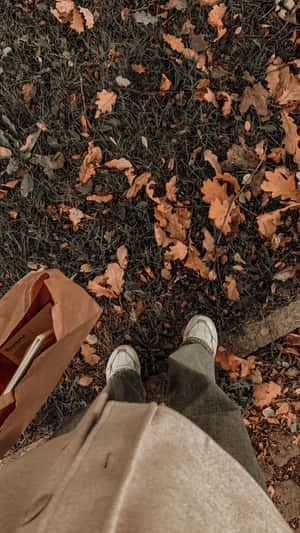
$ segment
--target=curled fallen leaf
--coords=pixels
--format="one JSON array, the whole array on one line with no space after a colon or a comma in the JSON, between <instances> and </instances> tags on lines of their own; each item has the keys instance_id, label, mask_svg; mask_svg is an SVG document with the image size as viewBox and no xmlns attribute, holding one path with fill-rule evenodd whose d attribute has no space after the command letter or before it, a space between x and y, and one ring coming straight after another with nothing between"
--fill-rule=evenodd
<instances>
[{"instance_id":1,"label":"curled fallen leaf","mask_svg":"<svg viewBox=\"0 0 300 533\"><path fill-rule=\"evenodd\" d=\"M86 197L86 200L89 201L94 201L98 203L106 203L112 200L113 199L113 195L111 194L104 195L98 194L93 194L95 195L90 195Z\"/></svg>"},{"instance_id":2,"label":"curled fallen leaf","mask_svg":"<svg viewBox=\"0 0 300 533\"><path fill-rule=\"evenodd\" d=\"M118 263L110 263L107 268L104 274L96 277L88 282L87 289L99 296L104 296L108 298L115 298L120 295L123 289L124 277L124 271Z\"/></svg>"},{"instance_id":3,"label":"curled fallen leaf","mask_svg":"<svg viewBox=\"0 0 300 533\"><path fill-rule=\"evenodd\" d=\"M88 142L88 151L82 163L77 181L80 183L86 183L95 173L97 168L99 168L101 164L103 156L102 155L102 151L100 147L95 147L93 142Z\"/></svg>"},{"instance_id":4,"label":"curled fallen leaf","mask_svg":"<svg viewBox=\"0 0 300 533\"><path fill-rule=\"evenodd\" d=\"M78 229L78 225L82 219L83 218L85 217L84 213L79 209L75 208L71 208L69 211L69 217L73 225L73 229L76 231Z\"/></svg>"},{"instance_id":5,"label":"curled fallen leaf","mask_svg":"<svg viewBox=\"0 0 300 533\"><path fill-rule=\"evenodd\" d=\"M214 169L216 174L222 174L222 172L220 164L218 160L218 157L210 150L205 150L204 153L204 160L209 162Z\"/></svg>"}]
</instances>

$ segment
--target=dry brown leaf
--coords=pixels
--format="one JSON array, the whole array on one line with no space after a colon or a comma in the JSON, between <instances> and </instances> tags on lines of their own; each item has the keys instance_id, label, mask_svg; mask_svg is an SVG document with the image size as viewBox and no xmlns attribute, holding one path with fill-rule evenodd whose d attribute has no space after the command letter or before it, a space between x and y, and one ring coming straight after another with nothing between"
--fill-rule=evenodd
<instances>
[{"instance_id":1,"label":"dry brown leaf","mask_svg":"<svg viewBox=\"0 0 300 533\"><path fill-rule=\"evenodd\" d=\"M32 81L24 84L23 84L22 88L22 92L25 103L30 103L31 96L31 92L33 87L33 83Z\"/></svg>"},{"instance_id":2,"label":"dry brown leaf","mask_svg":"<svg viewBox=\"0 0 300 533\"><path fill-rule=\"evenodd\" d=\"M112 289L104 286L102 285L106 285L107 279L105 275L100 275L102 276L97 276L92 280L88 281L87 289L94 293L97 297L99 297L103 296L109 298L115 298L116 295L114 293Z\"/></svg>"},{"instance_id":3,"label":"dry brown leaf","mask_svg":"<svg viewBox=\"0 0 300 533\"><path fill-rule=\"evenodd\" d=\"M74 7L72 19L70 22L70 27L75 30L79 34L83 32L85 28L84 27L84 21L83 17L77 7Z\"/></svg>"},{"instance_id":4,"label":"dry brown leaf","mask_svg":"<svg viewBox=\"0 0 300 533\"><path fill-rule=\"evenodd\" d=\"M97 168L99 168L101 164L103 156L102 155L102 151L100 147L94 147L93 142L88 142L88 151L84 159L80 169L78 180L81 183L86 183L95 173Z\"/></svg>"},{"instance_id":5,"label":"dry brown leaf","mask_svg":"<svg viewBox=\"0 0 300 533\"><path fill-rule=\"evenodd\" d=\"M93 379L92 377L85 375L81 375L81 376L78 382L79 385L86 387L90 385L92 383Z\"/></svg>"},{"instance_id":6,"label":"dry brown leaf","mask_svg":"<svg viewBox=\"0 0 300 533\"><path fill-rule=\"evenodd\" d=\"M170 88L172 84L172 83L167 77L165 74L162 74L162 80L160 86L160 90L163 91L168 91Z\"/></svg>"},{"instance_id":7,"label":"dry brown leaf","mask_svg":"<svg viewBox=\"0 0 300 533\"><path fill-rule=\"evenodd\" d=\"M224 291L228 299L234 301L239 300L240 298L239 292L236 284L236 280L234 279L232 275L229 275L225 276L225 281L223 284Z\"/></svg>"},{"instance_id":8,"label":"dry brown leaf","mask_svg":"<svg viewBox=\"0 0 300 533\"><path fill-rule=\"evenodd\" d=\"M12 151L10 149L3 147L0 146L0 159L6 159L11 157L12 155Z\"/></svg>"},{"instance_id":9,"label":"dry brown leaf","mask_svg":"<svg viewBox=\"0 0 300 533\"><path fill-rule=\"evenodd\" d=\"M86 8L80 7L79 6L79 11L81 12L84 17L87 28L89 29L93 28L94 24L94 17L90 10Z\"/></svg>"},{"instance_id":10,"label":"dry brown leaf","mask_svg":"<svg viewBox=\"0 0 300 533\"><path fill-rule=\"evenodd\" d=\"M107 268L104 274L96 277L88 282L87 288L97 296L97 297L104 296L108 298L116 298L120 294L121 294L124 281L123 277L124 275L124 271L118 263L110 263Z\"/></svg>"},{"instance_id":11,"label":"dry brown leaf","mask_svg":"<svg viewBox=\"0 0 300 533\"><path fill-rule=\"evenodd\" d=\"M2 185L5 185L5 187L14 188L15 188L16 185L20 183L21 182L17 179L15 180L13 180L9 181Z\"/></svg>"},{"instance_id":12,"label":"dry brown leaf","mask_svg":"<svg viewBox=\"0 0 300 533\"><path fill-rule=\"evenodd\" d=\"M281 392L281 386L274 382L270 382L268 383L264 383L256 385L255 384L253 396L255 401L254 405L260 408L262 408L270 404Z\"/></svg>"},{"instance_id":13,"label":"dry brown leaf","mask_svg":"<svg viewBox=\"0 0 300 533\"><path fill-rule=\"evenodd\" d=\"M83 264L82 264L80 268L80 272L87 273L89 273L93 271L93 269L91 265L87 263Z\"/></svg>"},{"instance_id":14,"label":"dry brown leaf","mask_svg":"<svg viewBox=\"0 0 300 533\"><path fill-rule=\"evenodd\" d=\"M284 148L280 147L275 147L277 148L273 148L270 153L267 154L267 158L270 159L271 159L278 164L281 162L286 163L286 151Z\"/></svg>"},{"instance_id":15,"label":"dry brown leaf","mask_svg":"<svg viewBox=\"0 0 300 533\"><path fill-rule=\"evenodd\" d=\"M258 114L264 118L265 120L270 117L270 112L268 109L268 104L269 94L267 90L263 86L260 82L251 87L246 87L243 93L239 109L240 109L241 114L245 114L252 105L255 108Z\"/></svg>"},{"instance_id":16,"label":"dry brown leaf","mask_svg":"<svg viewBox=\"0 0 300 533\"><path fill-rule=\"evenodd\" d=\"M227 187L225 183L221 185L218 179L216 177L212 180L210 179L204 180L203 185L201 189L203 196L203 201L207 203L211 203L213 201L217 198L222 201L225 200L230 200L227 194Z\"/></svg>"},{"instance_id":17,"label":"dry brown leaf","mask_svg":"<svg viewBox=\"0 0 300 533\"><path fill-rule=\"evenodd\" d=\"M117 250L116 254L119 264L120 265L122 269L126 269L128 262L128 250L125 245L121 245Z\"/></svg>"},{"instance_id":18,"label":"dry brown leaf","mask_svg":"<svg viewBox=\"0 0 300 533\"><path fill-rule=\"evenodd\" d=\"M69 211L69 218L71 221L73 225L73 229L77 230L78 229L78 225L82 219L83 218L85 217L84 213L79 209L75 208L71 208Z\"/></svg>"},{"instance_id":19,"label":"dry brown leaf","mask_svg":"<svg viewBox=\"0 0 300 533\"><path fill-rule=\"evenodd\" d=\"M174 8L178 10L185 10L187 7L187 0L168 0L167 4L159 7L169 10L170 10Z\"/></svg>"},{"instance_id":20,"label":"dry brown leaf","mask_svg":"<svg viewBox=\"0 0 300 533\"><path fill-rule=\"evenodd\" d=\"M163 33L163 38L164 40L173 50L178 52L181 53L183 52L185 48L184 45L182 38L178 38L173 35L169 34Z\"/></svg>"},{"instance_id":21,"label":"dry brown leaf","mask_svg":"<svg viewBox=\"0 0 300 533\"><path fill-rule=\"evenodd\" d=\"M253 367L255 367L254 358L243 359L238 357L231 353L222 346L218 346L215 358L215 360L221 367L224 370L229 374L232 379L235 379L239 377L244 377L248 376Z\"/></svg>"},{"instance_id":22,"label":"dry brown leaf","mask_svg":"<svg viewBox=\"0 0 300 533\"><path fill-rule=\"evenodd\" d=\"M200 258L200 254L196 247L191 243L190 243L188 252L188 256L184 264L185 267L190 269L194 271L199 274L202 278L207 279L209 279L209 269L203 260Z\"/></svg>"},{"instance_id":23,"label":"dry brown leaf","mask_svg":"<svg viewBox=\"0 0 300 533\"><path fill-rule=\"evenodd\" d=\"M165 252L165 256L164 256L166 261L173 261L179 259L179 260L183 260L186 256L188 251L187 247L184 243L180 241L176 241L175 244L172 244L169 249Z\"/></svg>"},{"instance_id":24,"label":"dry brown leaf","mask_svg":"<svg viewBox=\"0 0 300 533\"><path fill-rule=\"evenodd\" d=\"M166 247L170 245L173 241L167 236L166 232L162 229L158 223L154 223L154 232L156 241L159 246Z\"/></svg>"},{"instance_id":25,"label":"dry brown leaf","mask_svg":"<svg viewBox=\"0 0 300 533\"><path fill-rule=\"evenodd\" d=\"M261 189L267 192L271 192L272 198L275 198L281 196L281 200L287 200L289 199L296 202L300 202L300 189L296 187L295 174L291 172L284 167L279 167L273 171L265 171L265 179L261 185Z\"/></svg>"},{"instance_id":26,"label":"dry brown leaf","mask_svg":"<svg viewBox=\"0 0 300 533\"><path fill-rule=\"evenodd\" d=\"M18 216L18 212L14 211L8 211L9 214L11 218L16 219Z\"/></svg>"},{"instance_id":27,"label":"dry brown leaf","mask_svg":"<svg viewBox=\"0 0 300 533\"><path fill-rule=\"evenodd\" d=\"M120 158L118 159L114 159L109 161L105 163L105 166L109 168L112 168L120 170L125 170L132 167L133 166L130 161L124 158Z\"/></svg>"},{"instance_id":28,"label":"dry brown leaf","mask_svg":"<svg viewBox=\"0 0 300 533\"><path fill-rule=\"evenodd\" d=\"M146 137L145 136L141 136L141 140L143 145L147 150L148 148L148 141Z\"/></svg>"},{"instance_id":29,"label":"dry brown leaf","mask_svg":"<svg viewBox=\"0 0 300 533\"><path fill-rule=\"evenodd\" d=\"M131 66L134 71L140 74L145 72L146 71L146 67L141 64L132 64Z\"/></svg>"},{"instance_id":30,"label":"dry brown leaf","mask_svg":"<svg viewBox=\"0 0 300 533\"><path fill-rule=\"evenodd\" d=\"M273 235L276 231L277 227L280 223L281 219L281 209L278 209L271 212L265 213L257 216L256 218L258 226L259 233L264 237L268 239L271 239Z\"/></svg>"},{"instance_id":31,"label":"dry brown leaf","mask_svg":"<svg viewBox=\"0 0 300 533\"><path fill-rule=\"evenodd\" d=\"M140 176L136 177L131 186L127 191L126 196L126 198L135 198L137 194L142 188L143 186L147 185L151 177L151 173L147 172L143 172Z\"/></svg>"},{"instance_id":32,"label":"dry brown leaf","mask_svg":"<svg viewBox=\"0 0 300 533\"><path fill-rule=\"evenodd\" d=\"M215 5L213 8L209 13L208 16L208 23L216 29L218 34L217 38L213 41L217 41L228 31L226 30L228 29L224 28L222 20L225 14L227 9L226 5L222 3L223 4Z\"/></svg>"},{"instance_id":33,"label":"dry brown leaf","mask_svg":"<svg viewBox=\"0 0 300 533\"><path fill-rule=\"evenodd\" d=\"M107 276L107 282L111 287L114 293L117 295L121 294L124 281L124 271L120 266L118 263L110 263L107 268L106 271L105 275Z\"/></svg>"},{"instance_id":34,"label":"dry brown leaf","mask_svg":"<svg viewBox=\"0 0 300 533\"><path fill-rule=\"evenodd\" d=\"M231 111L232 101L231 97L227 92L223 91L219 91L216 93L216 97L217 101L224 100L224 103L222 107L222 112L224 116L226 116L230 115Z\"/></svg>"},{"instance_id":35,"label":"dry brown leaf","mask_svg":"<svg viewBox=\"0 0 300 533\"><path fill-rule=\"evenodd\" d=\"M300 98L300 78L291 73L289 65L283 63L282 58L278 57L276 58L271 58L271 61L266 71L266 78L269 90L275 101L281 105L287 105L293 102L299 102Z\"/></svg>"},{"instance_id":36,"label":"dry brown leaf","mask_svg":"<svg viewBox=\"0 0 300 533\"><path fill-rule=\"evenodd\" d=\"M291 266L292 267L287 267L287 268L278 272L273 275L273 279L277 280L278 281L286 282L288 279L292 279L295 275L296 274L296 270L295 268Z\"/></svg>"},{"instance_id":37,"label":"dry brown leaf","mask_svg":"<svg viewBox=\"0 0 300 533\"><path fill-rule=\"evenodd\" d=\"M106 203L112 200L113 199L113 195L111 194L103 195L97 194L93 194L95 195L90 195L86 197L86 200L89 201L94 201L98 203Z\"/></svg>"},{"instance_id":38,"label":"dry brown leaf","mask_svg":"<svg viewBox=\"0 0 300 533\"><path fill-rule=\"evenodd\" d=\"M215 242L213 237L207 228L203 227L205 228L201 228L204 235L203 244L203 246L206 251L205 259L214 259L215 257Z\"/></svg>"},{"instance_id":39,"label":"dry brown leaf","mask_svg":"<svg viewBox=\"0 0 300 533\"><path fill-rule=\"evenodd\" d=\"M300 138L297 131L297 126L292 118L285 109L281 113L281 118L284 130L285 130L285 136L283 140L283 143L286 149L289 154L295 154L298 149L298 145Z\"/></svg>"},{"instance_id":40,"label":"dry brown leaf","mask_svg":"<svg viewBox=\"0 0 300 533\"><path fill-rule=\"evenodd\" d=\"M95 102L97 109L95 116L95 118L99 118L100 114L103 113L107 112L111 112L117 98L117 94L115 92L111 91L106 91L104 88L101 92L97 92L96 98L96 102Z\"/></svg>"},{"instance_id":41,"label":"dry brown leaf","mask_svg":"<svg viewBox=\"0 0 300 533\"><path fill-rule=\"evenodd\" d=\"M169 181L166 185L166 195L167 199L171 202L176 202L176 196L177 192L176 183L176 175L174 175Z\"/></svg>"},{"instance_id":42,"label":"dry brown leaf","mask_svg":"<svg viewBox=\"0 0 300 533\"><path fill-rule=\"evenodd\" d=\"M95 348L84 342L81 346L81 353L85 362L92 366L98 363L100 358L99 357L96 353Z\"/></svg>"},{"instance_id":43,"label":"dry brown leaf","mask_svg":"<svg viewBox=\"0 0 300 533\"><path fill-rule=\"evenodd\" d=\"M216 98L213 92L209 87L210 80L206 78L201 80L200 80L196 86L194 97L195 100L203 101L204 100L211 103L217 108L218 108L218 104L217 103Z\"/></svg>"},{"instance_id":44,"label":"dry brown leaf","mask_svg":"<svg viewBox=\"0 0 300 533\"><path fill-rule=\"evenodd\" d=\"M209 162L210 164L214 169L216 174L222 174L222 170L218 160L218 157L210 150L205 150L204 153L204 160Z\"/></svg>"},{"instance_id":45,"label":"dry brown leaf","mask_svg":"<svg viewBox=\"0 0 300 533\"><path fill-rule=\"evenodd\" d=\"M197 4L198 3L202 6L207 6L211 7L219 3L221 1L219 0L197 0Z\"/></svg>"},{"instance_id":46,"label":"dry brown leaf","mask_svg":"<svg viewBox=\"0 0 300 533\"><path fill-rule=\"evenodd\" d=\"M232 170L235 166L249 171L256 168L259 161L259 157L257 153L254 148L247 146L243 137L239 137L240 144L233 144L227 152L227 160L222 163L222 167L227 170Z\"/></svg>"}]
</instances>

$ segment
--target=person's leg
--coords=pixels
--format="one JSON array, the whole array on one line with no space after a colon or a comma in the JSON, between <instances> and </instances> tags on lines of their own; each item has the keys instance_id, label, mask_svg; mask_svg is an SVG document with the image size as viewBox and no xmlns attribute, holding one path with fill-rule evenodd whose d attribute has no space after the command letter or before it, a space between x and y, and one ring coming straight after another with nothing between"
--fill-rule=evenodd
<instances>
[{"instance_id":1,"label":"person's leg","mask_svg":"<svg viewBox=\"0 0 300 533\"><path fill-rule=\"evenodd\" d=\"M215 365L214 354L206 342L194 337L186 340L180 348L168 358L168 406L184 415L214 439L221 447L238 461L252 476L263 489L267 492L263 476L256 459L254 451L239 408L215 383Z\"/></svg>"},{"instance_id":2,"label":"person's leg","mask_svg":"<svg viewBox=\"0 0 300 533\"><path fill-rule=\"evenodd\" d=\"M145 402L146 396L146 392L143 385L140 375L136 371L132 370L122 370L113 375L109 380L103 390L104 391L108 392L109 400L130 402L135 403L141 402L139 403Z\"/></svg>"}]
</instances>

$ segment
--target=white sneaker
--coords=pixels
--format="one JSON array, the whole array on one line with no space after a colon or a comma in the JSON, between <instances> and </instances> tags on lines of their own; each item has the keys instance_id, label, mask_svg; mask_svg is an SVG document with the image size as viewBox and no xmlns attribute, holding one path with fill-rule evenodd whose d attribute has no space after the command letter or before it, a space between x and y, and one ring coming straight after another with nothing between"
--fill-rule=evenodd
<instances>
[{"instance_id":1,"label":"white sneaker","mask_svg":"<svg viewBox=\"0 0 300 533\"><path fill-rule=\"evenodd\" d=\"M137 352L131 346L127 345L121 345L114 350L110 356L106 366L106 382L117 372L124 370L132 370L136 371L141 376L141 367Z\"/></svg>"},{"instance_id":2,"label":"white sneaker","mask_svg":"<svg viewBox=\"0 0 300 533\"><path fill-rule=\"evenodd\" d=\"M188 323L184 331L183 338L183 342L191 338L196 338L206 343L213 354L213 358L215 356L218 344L218 334L214 322L208 317L204 315L194 315Z\"/></svg>"}]
</instances>

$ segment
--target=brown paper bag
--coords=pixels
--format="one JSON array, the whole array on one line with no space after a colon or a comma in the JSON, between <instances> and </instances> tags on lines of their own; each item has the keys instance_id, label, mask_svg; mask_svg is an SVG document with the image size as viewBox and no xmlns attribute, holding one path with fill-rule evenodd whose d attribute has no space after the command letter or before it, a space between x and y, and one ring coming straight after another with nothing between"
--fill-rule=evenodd
<instances>
[{"instance_id":1,"label":"brown paper bag","mask_svg":"<svg viewBox=\"0 0 300 533\"><path fill-rule=\"evenodd\" d=\"M51 269L42 271L31 272L15 284L0 301L0 458L16 443L55 387L72 358L76 353L100 315L100 308L92 297L79 286L57 269ZM36 335L50 329L53 330L48 346L36 355L12 391L2 394L18 367L26 350Z\"/></svg>"}]
</instances>

